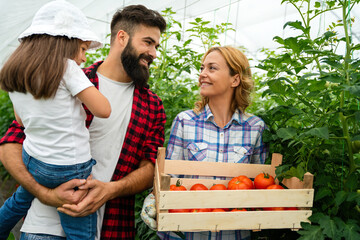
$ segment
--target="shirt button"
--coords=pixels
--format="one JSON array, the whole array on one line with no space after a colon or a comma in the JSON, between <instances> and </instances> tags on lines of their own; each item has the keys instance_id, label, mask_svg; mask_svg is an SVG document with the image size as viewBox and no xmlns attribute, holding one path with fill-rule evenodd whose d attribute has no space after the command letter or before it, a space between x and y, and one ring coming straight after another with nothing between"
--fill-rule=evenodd
<instances>
[{"instance_id":1,"label":"shirt button","mask_svg":"<svg viewBox=\"0 0 360 240\"><path fill-rule=\"evenodd\" d=\"M221 133L220 136L223 137L224 135L224 133Z\"/></svg>"},{"instance_id":2,"label":"shirt button","mask_svg":"<svg viewBox=\"0 0 360 240\"><path fill-rule=\"evenodd\" d=\"M220 153L224 152L222 151L224 150L220 149Z\"/></svg>"}]
</instances>

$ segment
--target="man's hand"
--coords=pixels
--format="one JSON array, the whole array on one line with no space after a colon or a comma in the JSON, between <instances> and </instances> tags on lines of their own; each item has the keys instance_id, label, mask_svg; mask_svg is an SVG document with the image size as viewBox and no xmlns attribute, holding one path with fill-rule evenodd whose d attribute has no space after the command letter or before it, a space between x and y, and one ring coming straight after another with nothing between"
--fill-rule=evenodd
<instances>
[{"instance_id":1,"label":"man's hand","mask_svg":"<svg viewBox=\"0 0 360 240\"><path fill-rule=\"evenodd\" d=\"M113 182L102 182L98 180L88 180L86 184L79 189L85 188L89 188L89 192L79 203L75 204L65 204L58 208L57 210L73 217L81 217L89 215L96 211L104 204L109 200L113 198L113 191L114 187L112 187Z\"/></svg>"},{"instance_id":2,"label":"man's hand","mask_svg":"<svg viewBox=\"0 0 360 240\"><path fill-rule=\"evenodd\" d=\"M82 186L86 183L86 179L74 179L60 185L56 188L52 189L48 189L48 191L45 197L41 199L39 198L40 201L45 204L57 207L61 206L65 204L76 204L80 202L86 195L88 191L89 190L83 189L85 190L75 190L75 188L78 188Z\"/></svg>"}]
</instances>

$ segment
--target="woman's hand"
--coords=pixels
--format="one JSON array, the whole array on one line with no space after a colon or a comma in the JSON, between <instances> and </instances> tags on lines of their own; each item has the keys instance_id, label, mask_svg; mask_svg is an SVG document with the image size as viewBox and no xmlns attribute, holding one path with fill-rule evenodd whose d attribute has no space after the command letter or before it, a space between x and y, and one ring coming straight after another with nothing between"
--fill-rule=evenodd
<instances>
[{"instance_id":1,"label":"woman's hand","mask_svg":"<svg viewBox=\"0 0 360 240\"><path fill-rule=\"evenodd\" d=\"M141 218L147 226L153 230L156 230L157 226L156 217L155 196L151 193L145 198L143 205L140 216L141 216Z\"/></svg>"}]
</instances>

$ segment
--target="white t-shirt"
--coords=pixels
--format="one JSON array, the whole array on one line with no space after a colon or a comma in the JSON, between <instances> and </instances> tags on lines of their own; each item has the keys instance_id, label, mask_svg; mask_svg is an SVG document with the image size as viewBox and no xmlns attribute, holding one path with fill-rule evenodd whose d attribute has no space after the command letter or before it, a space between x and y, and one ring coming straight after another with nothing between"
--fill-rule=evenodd
<instances>
[{"instance_id":1,"label":"white t-shirt","mask_svg":"<svg viewBox=\"0 0 360 240\"><path fill-rule=\"evenodd\" d=\"M105 119L94 117L89 129L90 135L90 139L91 153L93 158L97 160L97 164L93 168L93 177L101 181L110 182L119 157L131 115L134 87L131 83L120 83L107 78L97 73L99 80L99 91L110 101L112 112L109 118ZM31 207L21 229L22 232L50 234L61 236L65 236L60 223L58 215L55 208L42 204L38 199L34 199ZM101 228L104 214L105 206L102 206L97 212L98 219L97 230L97 239L100 239Z\"/></svg>"},{"instance_id":2,"label":"white t-shirt","mask_svg":"<svg viewBox=\"0 0 360 240\"><path fill-rule=\"evenodd\" d=\"M89 140L89 133L84 123L86 115L79 99L75 97L78 93L93 85L80 68L75 61L68 59L65 73L54 98L44 99L34 99L33 95L29 93L10 92L9 95L16 111L24 124L26 137L23 143L24 148L30 156L49 164L62 165L71 165L85 162L91 160Z\"/></svg>"}]
</instances>

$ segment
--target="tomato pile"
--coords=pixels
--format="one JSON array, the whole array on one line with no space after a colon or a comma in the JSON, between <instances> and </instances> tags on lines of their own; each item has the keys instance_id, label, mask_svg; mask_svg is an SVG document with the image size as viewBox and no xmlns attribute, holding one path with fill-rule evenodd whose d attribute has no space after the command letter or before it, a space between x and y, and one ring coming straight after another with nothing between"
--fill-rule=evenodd
<instances>
[{"instance_id":1,"label":"tomato pile","mask_svg":"<svg viewBox=\"0 0 360 240\"><path fill-rule=\"evenodd\" d=\"M253 181L245 175L241 175L233 178L229 181L227 187L223 184L215 184L209 189L204 184L198 183L191 186L190 191L209 190L242 190L261 189L265 189L269 190L274 189L284 189L282 186L275 183L274 177L266 173L260 173L255 177L254 181ZM189 209L169 209L169 213L192 212L226 212L230 211L232 212L254 210L264 210L268 211L287 210L298 210L298 207L266 207L268 208L256 209L252 209L238 208L232 209L220 208L210 209L212 208ZM186 187L182 185L179 178L176 183L177 184L170 185L170 191L187 191Z\"/></svg>"}]
</instances>

